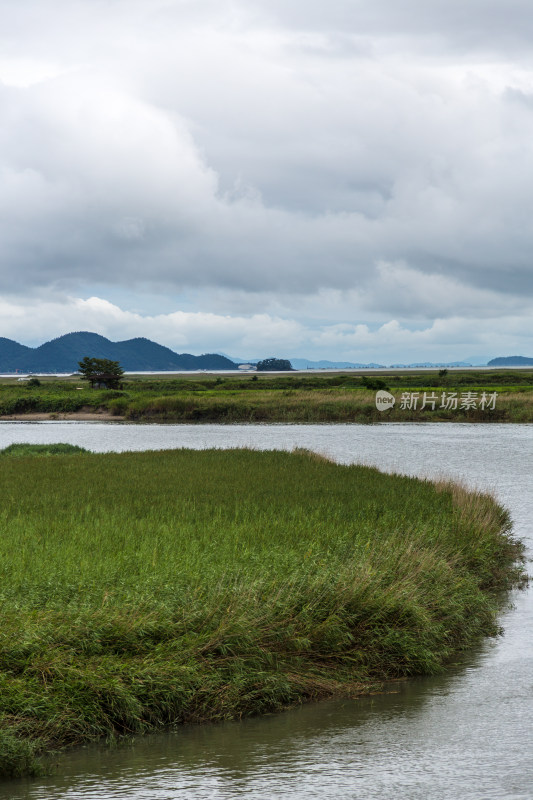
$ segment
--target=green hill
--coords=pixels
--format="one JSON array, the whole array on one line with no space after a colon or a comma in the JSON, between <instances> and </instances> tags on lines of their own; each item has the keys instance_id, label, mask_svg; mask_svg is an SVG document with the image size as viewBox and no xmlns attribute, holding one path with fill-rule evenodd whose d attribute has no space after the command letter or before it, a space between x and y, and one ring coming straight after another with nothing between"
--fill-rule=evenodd
<instances>
[{"instance_id":1,"label":"green hill","mask_svg":"<svg viewBox=\"0 0 533 800\"><path fill-rule=\"evenodd\" d=\"M98 334L89 332L72 332L45 343L36 348L29 348L9 339L0 338L0 372L7 373L16 371L46 373L73 372L77 371L79 361L84 357L104 358L119 361L125 371L157 371L208 370L223 370L236 368L236 364L224 356L216 354L207 354L199 356L188 354L179 354L166 347L141 337L119 342L114 342Z\"/></svg>"},{"instance_id":2,"label":"green hill","mask_svg":"<svg viewBox=\"0 0 533 800\"><path fill-rule=\"evenodd\" d=\"M522 356L511 356L507 357L499 357L492 360L488 362L487 366L506 366L510 367L517 366L533 366L533 358L526 357Z\"/></svg>"}]
</instances>

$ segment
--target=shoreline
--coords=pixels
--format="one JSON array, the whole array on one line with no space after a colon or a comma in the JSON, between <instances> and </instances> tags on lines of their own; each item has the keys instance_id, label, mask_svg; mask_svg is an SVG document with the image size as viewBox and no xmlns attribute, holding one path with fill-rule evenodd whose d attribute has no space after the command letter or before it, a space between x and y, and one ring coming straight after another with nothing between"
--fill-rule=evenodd
<instances>
[{"instance_id":1,"label":"shoreline","mask_svg":"<svg viewBox=\"0 0 533 800\"><path fill-rule=\"evenodd\" d=\"M4 415L0 416L0 421L65 421L69 420L88 421L103 421L107 422L118 421L125 421L126 417L122 416L113 415L108 412L93 412L80 411L76 412L31 412L19 414Z\"/></svg>"},{"instance_id":2,"label":"shoreline","mask_svg":"<svg viewBox=\"0 0 533 800\"><path fill-rule=\"evenodd\" d=\"M296 418L292 419L280 418L258 419L229 419L225 416L201 419L152 415L143 415L136 417L114 414L107 411L74 411L72 412L34 412L0 415L0 422L84 421L89 422L117 422L137 424L179 424L195 426L207 424L218 424L233 425L238 424L291 424L300 425L329 424L351 424L364 425L409 423L414 424L447 424L451 423L488 425L493 424L508 424L525 425L533 423L533 419L518 420L486 417L481 419L473 417L458 416L454 418L449 417L427 416L417 418L412 415L405 419L398 418L390 419L385 416L373 418L364 417L351 419L308 419Z\"/></svg>"}]
</instances>

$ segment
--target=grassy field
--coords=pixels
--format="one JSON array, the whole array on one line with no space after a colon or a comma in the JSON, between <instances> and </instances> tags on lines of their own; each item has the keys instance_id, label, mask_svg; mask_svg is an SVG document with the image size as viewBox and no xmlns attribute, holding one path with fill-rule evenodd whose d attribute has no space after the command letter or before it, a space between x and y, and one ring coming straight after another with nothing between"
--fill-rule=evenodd
<instances>
[{"instance_id":1,"label":"grassy field","mask_svg":"<svg viewBox=\"0 0 533 800\"><path fill-rule=\"evenodd\" d=\"M135 734L185 722L219 720L280 710L296 703L338 693L357 695L393 678L438 672L457 652L498 631L497 613L504 591L521 579L521 545L512 539L508 515L490 496L470 493L459 487L382 474L373 468L337 465L307 452L198 451L92 454L62 446L14 446L0 455L0 772L5 777L38 771L40 754L98 739Z\"/></svg>"},{"instance_id":2,"label":"grassy field","mask_svg":"<svg viewBox=\"0 0 533 800\"><path fill-rule=\"evenodd\" d=\"M454 372L443 375L438 372L380 374L364 375L351 373L327 375L306 374L225 376L139 376L126 379L121 390L112 391L92 390L78 378L59 380L51 378L40 379L40 385L30 385L11 379L0 379L0 417L19 416L38 413L57 414L103 412L118 419L138 421L199 422L349 422L366 423L396 421L533 422L533 371L507 371L489 372ZM384 412L378 411L375 404L376 389L388 389L397 398L394 408ZM406 394L418 394L416 408L406 408L402 400ZM497 392L494 408L482 407L481 398ZM474 408L461 407L467 392L475 396ZM451 393L457 393L457 408L444 407ZM434 407L424 401L425 396L435 398Z\"/></svg>"}]
</instances>

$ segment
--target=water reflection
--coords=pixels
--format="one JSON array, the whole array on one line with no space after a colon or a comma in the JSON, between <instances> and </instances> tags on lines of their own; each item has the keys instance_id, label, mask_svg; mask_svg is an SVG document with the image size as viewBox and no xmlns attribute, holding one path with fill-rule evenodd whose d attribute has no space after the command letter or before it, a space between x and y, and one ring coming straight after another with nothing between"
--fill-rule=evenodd
<instances>
[{"instance_id":1,"label":"water reflection","mask_svg":"<svg viewBox=\"0 0 533 800\"><path fill-rule=\"evenodd\" d=\"M34 781L14 782L0 786L0 797L14 800L136 798L325 798L386 798L483 800L493 798L533 799L533 637L533 603L531 591L513 593L514 609L501 612L506 636L485 642L442 676L394 684L389 694L309 705L280 715L234 723L183 728L175 732L141 739L113 750L95 746L62 758L58 775ZM52 423L37 425L0 424L0 447L13 441L68 441L98 450L223 446L283 447L306 446L331 454L340 461L363 461L387 469L423 475L445 474L466 479L470 484L494 489L511 510L518 536L531 539L531 493L533 466L533 426L481 425L282 426L138 426Z\"/></svg>"},{"instance_id":2,"label":"water reflection","mask_svg":"<svg viewBox=\"0 0 533 800\"><path fill-rule=\"evenodd\" d=\"M483 692L472 695L472 679L487 654L483 652L442 678L423 679L394 685L394 694L375 695L354 701L335 701L305 706L286 714L234 723L185 728L175 733L151 737L113 751L97 748L78 752L62 765L68 767L61 779L56 778L12 788L9 797L46 798L148 797L153 798L215 797L219 798L313 797L500 797L513 795L491 793L488 784L495 784L490 750L476 722L483 716L483 708L474 711ZM501 774L498 779L501 792L503 779L510 776ZM517 758L514 766L524 768Z\"/></svg>"}]
</instances>

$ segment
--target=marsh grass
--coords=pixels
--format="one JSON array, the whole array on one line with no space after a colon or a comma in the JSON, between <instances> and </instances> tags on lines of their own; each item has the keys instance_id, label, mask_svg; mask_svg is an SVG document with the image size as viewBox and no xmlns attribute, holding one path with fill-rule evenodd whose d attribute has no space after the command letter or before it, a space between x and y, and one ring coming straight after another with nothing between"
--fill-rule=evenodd
<instances>
[{"instance_id":1,"label":"marsh grass","mask_svg":"<svg viewBox=\"0 0 533 800\"><path fill-rule=\"evenodd\" d=\"M471 646L479 637L498 633L497 611L500 593L521 579L521 546L511 537L509 515L489 496L467 492L464 488L379 473L374 468L338 465L308 452L182 451L3 458L0 467L0 775L16 775L38 770L41 753L98 739L134 734L181 723L226 719L280 710L295 703L336 693L353 694L369 691L387 679L438 672L457 651Z\"/></svg>"},{"instance_id":2,"label":"marsh grass","mask_svg":"<svg viewBox=\"0 0 533 800\"><path fill-rule=\"evenodd\" d=\"M89 452L84 448L75 445L64 443L38 444L20 443L13 443L0 451L0 457L48 456L85 453Z\"/></svg>"},{"instance_id":3,"label":"marsh grass","mask_svg":"<svg viewBox=\"0 0 533 800\"><path fill-rule=\"evenodd\" d=\"M375 391L367 388L369 376L355 374L270 376L266 373L260 376L193 377L133 378L124 382L124 390L103 391L77 387L79 379L62 381L46 379L37 387L0 381L0 416L46 413L107 412L116 417L131 420L201 423L206 422L291 422L295 423L346 422L371 423L392 421L533 422L533 378L530 372L510 372L506 373L454 373L442 378L437 374L384 374L373 381L386 381L397 400L396 406L384 413L377 410L375 404ZM399 409L402 391L417 391L421 393L428 391L498 391L496 410Z\"/></svg>"},{"instance_id":4,"label":"marsh grass","mask_svg":"<svg viewBox=\"0 0 533 800\"><path fill-rule=\"evenodd\" d=\"M283 422L287 423L354 422L361 423L422 421L485 422L533 422L533 391L505 392L498 395L496 409L418 409L409 410L400 408L401 390L392 389L396 397L396 407L380 413L375 404L375 392L360 388L350 390L336 389L264 390L256 393L252 390L197 393L152 397L121 398L108 401L107 408L111 413L133 420L149 420L191 422Z\"/></svg>"}]
</instances>

